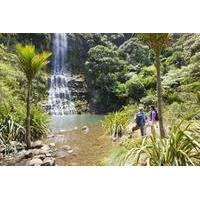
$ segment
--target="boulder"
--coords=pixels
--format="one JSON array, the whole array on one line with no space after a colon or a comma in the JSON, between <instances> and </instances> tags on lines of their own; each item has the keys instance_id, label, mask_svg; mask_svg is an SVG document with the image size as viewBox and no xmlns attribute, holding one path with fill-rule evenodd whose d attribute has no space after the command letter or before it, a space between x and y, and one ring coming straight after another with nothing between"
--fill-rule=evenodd
<instances>
[{"instance_id":1,"label":"boulder","mask_svg":"<svg viewBox=\"0 0 200 200\"><path fill-rule=\"evenodd\" d=\"M54 166L55 164L55 158L50 157L46 157L43 161L44 162L40 165L45 166Z\"/></svg>"},{"instance_id":2,"label":"boulder","mask_svg":"<svg viewBox=\"0 0 200 200\"><path fill-rule=\"evenodd\" d=\"M34 158L28 162L28 166L41 166L43 163L44 162L40 159L38 158Z\"/></svg>"},{"instance_id":3,"label":"boulder","mask_svg":"<svg viewBox=\"0 0 200 200\"><path fill-rule=\"evenodd\" d=\"M33 149L32 151L33 155L39 155L40 153L40 149Z\"/></svg>"},{"instance_id":4,"label":"boulder","mask_svg":"<svg viewBox=\"0 0 200 200\"><path fill-rule=\"evenodd\" d=\"M54 148L56 146L55 143L50 143L49 146L50 147Z\"/></svg>"},{"instance_id":5,"label":"boulder","mask_svg":"<svg viewBox=\"0 0 200 200\"><path fill-rule=\"evenodd\" d=\"M31 147L35 149L35 148L39 149L43 147L43 144L41 140L38 140L34 142L31 144Z\"/></svg>"},{"instance_id":6,"label":"boulder","mask_svg":"<svg viewBox=\"0 0 200 200\"><path fill-rule=\"evenodd\" d=\"M40 149L39 154L44 155L48 154L49 152L49 150L46 150Z\"/></svg>"},{"instance_id":7,"label":"boulder","mask_svg":"<svg viewBox=\"0 0 200 200\"><path fill-rule=\"evenodd\" d=\"M50 147L47 145L43 145L45 146L42 146L41 150L48 151L50 150Z\"/></svg>"},{"instance_id":8,"label":"boulder","mask_svg":"<svg viewBox=\"0 0 200 200\"><path fill-rule=\"evenodd\" d=\"M22 150L18 152L17 157L20 161L22 159L25 158L25 155L27 151L26 150Z\"/></svg>"},{"instance_id":9,"label":"boulder","mask_svg":"<svg viewBox=\"0 0 200 200\"><path fill-rule=\"evenodd\" d=\"M16 147L17 152L18 151L22 151L21 150L25 149L25 146L21 143L18 142L15 147Z\"/></svg>"},{"instance_id":10,"label":"boulder","mask_svg":"<svg viewBox=\"0 0 200 200\"><path fill-rule=\"evenodd\" d=\"M27 150L25 153L24 157L27 159L27 158L31 158L33 155L32 151L31 150Z\"/></svg>"},{"instance_id":11,"label":"boulder","mask_svg":"<svg viewBox=\"0 0 200 200\"><path fill-rule=\"evenodd\" d=\"M43 160L47 157L43 154L40 154L33 157L35 159L39 159Z\"/></svg>"}]
</instances>

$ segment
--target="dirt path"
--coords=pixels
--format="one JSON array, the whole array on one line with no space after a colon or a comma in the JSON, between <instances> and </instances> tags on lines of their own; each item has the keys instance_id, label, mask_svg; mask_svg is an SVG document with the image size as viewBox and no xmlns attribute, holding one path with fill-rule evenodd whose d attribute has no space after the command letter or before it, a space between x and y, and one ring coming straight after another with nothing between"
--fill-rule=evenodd
<instances>
[{"instance_id":1,"label":"dirt path","mask_svg":"<svg viewBox=\"0 0 200 200\"><path fill-rule=\"evenodd\" d=\"M151 132L151 126L148 124L145 125L146 134L149 135ZM129 124L127 128L128 132L132 132L132 127L136 126L135 125L135 123L130 123L132 124ZM158 121L155 126L154 125L156 133L159 135L159 128ZM137 130L133 133L136 134L138 137L141 136L140 130Z\"/></svg>"}]
</instances>

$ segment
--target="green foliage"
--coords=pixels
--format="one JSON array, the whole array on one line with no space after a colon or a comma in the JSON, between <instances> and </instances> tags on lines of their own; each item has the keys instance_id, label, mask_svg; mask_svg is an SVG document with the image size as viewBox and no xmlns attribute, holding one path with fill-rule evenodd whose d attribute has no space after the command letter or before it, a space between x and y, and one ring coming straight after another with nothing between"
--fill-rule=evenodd
<instances>
[{"instance_id":1,"label":"green foliage","mask_svg":"<svg viewBox=\"0 0 200 200\"><path fill-rule=\"evenodd\" d=\"M135 106L131 105L133 106L128 106L124 107L120 110L116 112L108 114L105 118L103 122L103 126L105 127L107 133L111 135L116 138L118 138L120 137L127 132L127 125L130 124L131 120L132 117L135 111Z\"/></svg>"},{"instance_id":2,"label":"green foliage","mask_svg":"<svg viewBox=\"0 0 200 200\"><path fill-rule=\"evenodd\" d=\"M164 47L166 47L169 39L169 34L167 33L140 33L142 34L138 34L138 37L152 49L156 55L160 55L160 54Z\"/></svg>"},{"instance_id":3,"label":"green foliage","mask_svg":"<svg viewBox=\"0 0 200 200\"><path fill-rule=\"evenodd\" d=\"M142 78L140 78L146 90L151 89L156 89L157 78L156 77L156 70L154 66L150 66L148 67L144 67L139 74L139 76Z\"/></svg>"},{"instance_id":4,"label":"green foliage","mask_svg":"<svg viewBox=\"0 0 200 200\"><path fill-rule=\"evenodd\" d=\"M115 162L117 161L119 165L140 165L163 166L175 166L200 165L200 139L198 135L194 135L192 130L190 130L188 125L184 128L181 126L183 122L177 124L173 124L171 131L167 137L162 139L158 138L155 133L153 133L143 138L135 138L130 142L126 142L122 146L121 151L118 150L118 154L114 156L119 157L120 158L114 160Z\"/></svg>"},{"instance_id":5,"label":"green foliage","mask_svg":"<svg viewBox=\"0 0 200 200\"><path fill-rule=\"evenodd\" d=\"M127 57L130 63L135 66L137 65L138 66L138 70L135 70L139 72L141 70L142 66L147 66L151 64L152 62L151 53L149 50L148 46L145 45L141 43L141 42L137 37L133 37L123 43L120 47L120 49L124 51L127 55Z\"/></svg>"},{"instance_id":6,"label":"green foliage","mask_svg":"<svg viewBox=\"0 0 200 200\"><path fill-rule=\"evenodd\" d=\"M174 120L174 119L179 120L179 119L183 119L187 121L192 120L194 120L196 116L200 114L200 105L193 103L192 105L190 102L186 103L182 103L174 102L172 104L165 107L165 118L169 120L170 122Z\"/></svg>"},{"instance_id":7,"label":"green foliage","mask_svg":"<svg viewBox=\"0 0 200 200\"><path fill-rule=\"evenodd\" d=\"M165 66L168 66L169 69L169 66L177 68L177 67L180 68L181 66L185 66L187 64L185 58L185 56L182 51L176 51L169 57L168 57L164 63Z\"/></svg>"},{"instance_id":8,"label":"green foliage","mask_svg":"<svg viewBox=\"0 0 200 200\"><path fill-rule=\"evenodd\" d=\"M21 127L24 127L25 114L26 104L25 106L26 94L25 96L26 78L24 73L19 70L17 56L7 51L7 50L3 45L0 49L0 53L4 52L3 53L4 57L0 57L0 116L1 122L6 123L8 120L8 115L12 119L15 128L18 125ZM33 105L31 126L31 134L33 139L37 139L41 137L48 125L47 116L43 114L45 112L38 106L33 106L36 104L40 103L45 97L47 89L47 74L43 71L42 71L36 75L36 79L33 82L33 96L32 101ZM14 128L8 138L16 139L13 136L17 134L16 130L18 129Z\"/></svg>"},{"instance_id":9,"label":"green foliage","mask_svg":"<svg viewBox=\"0 0 200 200\"><path fill-rule=\"evenodd\" d=\"M47 131L49 131L48 126L49 121L49 117L48 115L44 113L44 111L41 107L37 106L32 106L31 111L31 136L32 140L34 140L39 139L44 136Z\"/></svg>"},{"instance_id":10,"label":"green foliage","mask_svg":"<svg viewBox=\"0 0 200 200\"><path fill-rule=\"evenodd\" d=\"M40 54L36 54L35 50L35 46L31 45L27 45L23 46L20 44L17 45L17 50L18 58L20 63L19 67L20 69L25 75L28 81L30 81L34 79L38 71L39 71L45 66L48 64L48 60L47 60L51 55L51 53L45 51Z\"/></svg>"},{"instance_id":11,"label":"green foliage","mask_svg":"<svg viewBox=\"0 0 200 200\"><path fill-rule=\"evenodd\" d=\"M129 96L129 98L130 96L133 100L138 101L143 97L144 97L146 91L144 86L141 80L138 76L133 76L131 79L126 82L127 87Z\"/></svg>"},{"instance_id":12,"label":"green foliage","mask_svg":"<svg viewBox=\"0 0 200 200\"><path fill-rule=\"evenodd\" d=\"M140 101L140 103L146 107L148 107L152 105L156 105L157 101L157 99L156 94L154 94L150 91L148 91L147 94L147 96L143 97Z\"/></svg>"},{"instance_id":13,"label":"green foliage","mask_svg":"<svg viewBox=\"0 0 200 200\"><path fill-rule=\"evenodd\" d=\"M25 135L25 129L20 125L13 120L12 116L9 115L4 118L0 118L0 144L6 147L6 146L10 144L11 141L20 141L20 142L24 141Z\"/></svg>"},{"instance_id":14,"label":"green foliage","mask_svg":"<svg viewBox=\"0 0 200 200\"><path fill-rule=\"evenodd\" d=\"M98 99L96 97L96 102L102 104L104 101L103 107L108 111L113 110L122 98L127 95L121 93L126 91L125 86L124 85L127 79L126 74L129 71L130 65L126 59L121 51L117 49L113 46L105 47L107 46L97 45L89 50L88 55L88 59L86 63L87 77L90 81L89 80L90 85L89 85L91 89L96 91Z\"/></svg>"},{"instance_id":15,"label":"green foliage","mask_svg":"<svg viewBox=\"0 0 200 200\"><path fill-rule=\"evenodd\" d=\"M127 85L123 83L117 82L116 85L115 89L115 93L117 97L123 99L123 98L127 98L129 95L127 87Z\"/></svg>"}]
</instances>

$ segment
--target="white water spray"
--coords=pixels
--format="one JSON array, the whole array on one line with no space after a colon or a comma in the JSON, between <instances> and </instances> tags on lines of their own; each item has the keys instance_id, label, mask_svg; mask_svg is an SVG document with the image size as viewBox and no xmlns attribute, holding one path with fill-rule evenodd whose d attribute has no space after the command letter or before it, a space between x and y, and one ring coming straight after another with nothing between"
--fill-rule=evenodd
<instances>
[{"instance_id":1,"label":"white water spray","mask_svg":"<svg viewBox=\"0 0 200 200\"><path fill-rule=\"evenodd\" d=\"M53 36L53 59L51 75L50 80L49 96L48 97L47 110L49 114L56 115L75 114L76 110L74 104L71 100L71 97L70 92L68 86L68 82L72 79L71 74L68 69L68 65L66 61L67 57L67 49L68 47L67 34L63 33L55 33Z\"/></svg>"}]
</instances>

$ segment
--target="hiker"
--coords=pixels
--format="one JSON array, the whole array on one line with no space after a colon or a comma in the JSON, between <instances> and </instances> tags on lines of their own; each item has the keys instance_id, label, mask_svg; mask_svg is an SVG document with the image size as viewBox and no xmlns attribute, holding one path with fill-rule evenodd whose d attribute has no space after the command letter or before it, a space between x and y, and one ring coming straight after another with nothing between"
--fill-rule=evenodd
<instances>
[{"instance_id":1,"label":"hiker","mask_svg":"<svg viewBox=\"0 0 200 200\"><path fill-rule=\"evenodd\" d=\"M156 123L158 120L158 113L155 107L155 106L152 105L150 106L151 110L149 119L149 123L151 127L151 128L155 130L156 126L157 123Z\"/></svg>"},{"instance_id":2,"label":"hiker","mask_svg":"<svg viewBox=\"0 0 200 200\"><path fill-rule=\"evenodd\" d=\"M143 136L147 135L146 134L145 126L147 118L145 111L144 113L144 109L143 107L139 107L139 111L136 115L135 117L136 127L135 125L132 129L132 133L133 132L138 129L140 129L142 137Z\"/></svg>"}]
</instances>

